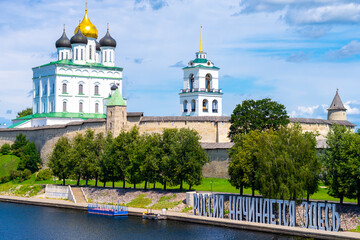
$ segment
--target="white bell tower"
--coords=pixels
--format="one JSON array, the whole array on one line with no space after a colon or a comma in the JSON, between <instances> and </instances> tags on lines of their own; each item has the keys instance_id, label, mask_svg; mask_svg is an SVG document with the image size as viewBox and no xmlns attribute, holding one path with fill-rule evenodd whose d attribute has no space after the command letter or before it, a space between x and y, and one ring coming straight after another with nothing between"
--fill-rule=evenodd
<instances>
[{"instance_id":1,"label":"white bell tower","mask_svg":"<svg viewBox=\"0 0 360 240\"><path fill-rule=\"evenodd\" d=\"M200 47L199 52L196 53L196 59L189 62L187 67L182 68L184 72L183 87L179 93L180 97L180 116L222 116L222 91L219 87L219 68L215 66L211 61L207 59L207 54L203 52L202 43L202 27L201 25L200 38Z\"/></svg>"}]
</instances>

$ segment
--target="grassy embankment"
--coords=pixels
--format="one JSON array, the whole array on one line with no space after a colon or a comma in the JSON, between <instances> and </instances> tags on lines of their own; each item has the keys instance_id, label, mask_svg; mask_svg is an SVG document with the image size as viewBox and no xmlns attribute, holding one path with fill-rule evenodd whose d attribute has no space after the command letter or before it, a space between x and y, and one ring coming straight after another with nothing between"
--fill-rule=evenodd
<instances>
[{"instance_id":1,"label":"grassy embankment","mask_svg":"<svg viewBox=\"0 0 360 240\"><path fill-rule=\"evenodd\" d=\"M211 181L212 183L212 190L215 192L220 192L239 193L239 190L232 186L227 179L213 178L203 178L202 184L197 186L192 187L192 190L201 191L211 191ZM34 173L30 179L24 181L20 183L12 181L8 183L0 184L0 192L8 191L17 187L21 189L18 185L58 184L62 184L62 180L57 180L55 181L52 179L41 181L37 181ZM4 156L0 156L0 177L8 175L10 170L16 170L18 164L20 160L15 156L10 156L6 155ZM316 200L339 201L339 198L334 198L328 195L326 187L322 184L320 187L318 192L310 196L310 198ZM66 185L76 185L76 180L66 180ZM180 186L168 186L167 189L170 190L178 190ZM115 187L121 188L123 185L122 181L115 182ZM88 183L89 186L95 186L95 180L89 180ZM356 202L356 199L349 199L345 198L343 202ZM156 184L156 189L163 189L163 185L159 183ZM185 182L183 186L185 192L190 188ZM251 194L251 189L244 189L244 194ZM133 188L133 184L125 183L126 188ZM144 188L144 183L135 185L138 188ZM147 189L152 189L154 184L149 184ZM106 186L111 187L113 183L107 182ZM98 187L102 187L103 183L98 181ZM81 180L80 185L85 185L85 180ZM25 187L20 193L26 191ZM15 194L20 191L14 190ZM259 194L256 191L255 194ZM31 193L32 195L35 193Z\"/></svg>"}]
</instances>

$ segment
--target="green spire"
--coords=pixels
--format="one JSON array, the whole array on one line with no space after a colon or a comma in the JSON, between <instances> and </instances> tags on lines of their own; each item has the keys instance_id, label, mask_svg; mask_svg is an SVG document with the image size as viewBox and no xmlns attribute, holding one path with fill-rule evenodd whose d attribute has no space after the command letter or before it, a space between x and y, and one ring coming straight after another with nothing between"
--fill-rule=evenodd
<instances>
[{"instance_id":1,"label":"green spire","mask_svg":"<svg viewBox=\"0 0 360 240\"><path fill-rule=\"evenodd\" d=\"M126 106L126 104L119 90L117 88L111 97L107 105L108 106Z\"/></svg>"}]
</instances>

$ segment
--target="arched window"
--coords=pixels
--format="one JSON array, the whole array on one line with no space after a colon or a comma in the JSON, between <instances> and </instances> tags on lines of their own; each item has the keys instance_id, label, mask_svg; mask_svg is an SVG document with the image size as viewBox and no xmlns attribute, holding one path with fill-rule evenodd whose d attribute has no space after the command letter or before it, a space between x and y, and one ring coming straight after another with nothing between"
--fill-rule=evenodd
<instances>
[{"instance_id":1,"label":"arched window","mask_svg":"<svg viewBox=\"0 0 360 240\"><path fill-rule=\"evenodd\" d=\"M107 60L107 52L105 50L104 54L105 52L104 56L105 54L104 59L105 63Z\"/></svg>"},{"instance_id":2,"label":"arched window","mask_svg":"<svg viewBox=\"0 0 360 240\"><path fill-rule=\"evenodd\" d=\"M186 99L183 103L183 110L184 112L188 112L187 105L188 105L188 101Z\"/></svg>"},{"instance_id":3,"label":"arched window","mask_svg":"<svg viewBox=\"0 0 360 240\"><path fill-rule=\"evenodd\" d=\"M110 50L109 55L109 60L111 63L112 59L112 55Z\"/></svg>"},{"instance_id":4,"label":"arched window","mask_svg":"<svg viewBox=\"0 0 360 240\"><path fill-rule=\"evenodd\" d=\"M194 75L192 74L190 74L189 79L190 91L192 91L194 87Z\"/></svg>"},{"instance_id":5,"label":"arched window","mask_svg":"<svg viewBox=\"0 0 360 240\"><path fill-rule=\"evenodd\" d=\"M44 87L43 91L43 95L47 95L47 84L45 84Z\"/></svg>"},{"instance_id":6,"label":"arched window","mask_svg":"<svg viewBox=\"0 0 360 240\"><path fill-rule=\"evenodd\" d=\"M76 49L75 60L78 60L78 49Z\"/></svg>"},{"instance_id":7,"label":"arched window","mask_svg":"<svg viewBox=\"0 0 360 240\"><path fill-rule=\"evenodd\" d=\"M99 111L99 103L95 103L95 113L98 113Z\"/></svg>"},{"instance_id":8,"label":"arched window","mask_svg":"<svg viewBox=\"0 0 360 240\"><path fill-rule=\"evenodd\" d=\"M67 84L65 83L63 83L62 88L62 93L67 93Z\"/></svg>"},{"instance_id":9,"label":"arched window","mask_svg":"<svg viewBox=\"0 0 360 240\"><path fill-rule=\"evenodd\" d=\"M191 102L191 111L194 112L196 111L196 101L193 99Z\"/></svg>"},{"instance_id":10,"label":"arched window","mask_svg":"<svg viewBox=\"0 0 360 240\"><path fill-rule=\"evenodd\" d=\"M65 53L61 52L61 60L64 59L64 54Z\"/></svg>"},{"instance_id":11,"label":"arched window","mask_svg":"<svg viewBox=\"0 0 360 240\"><path fill-rule=\"evenodd\" d=\"M66 52L66 59L70 58L68 56L68 52Z\"/></svg>"},{"instance_id":12,"label":"arched window","mask_svg":"<svg viewBox=\"0 0 360 240\"><path fill-rule=\"evenodd\" d=\"M43 113L46 113L46 104L47 103L43 102Z\"/></svg>"},{"instance_id":13,"label":"arched window","mask_svg":"<svg viewBox=\"0 0 360 240\"><path fill-rule=\"evenodd\" d=\"M79 112L83 112L83 102L79 102Z\"/></svg>"},{"instance_id":14,"label":"arched window","mask_svg":"<svg viewBox=\"0 0 360 240\"><path fill-rule=\"evenodd\" d=\"M63 112L67 112L67 102L64 101L63 104Z\"/></svg>"},{"instance_id":15,"label":"arched window","mask_svg":"<svg viewBox=\"0 0 360 240\"><path fill-rule=\"evenodd\" d=\"M203 112L208 112L208 102L205 98L203 101Z\"/></svg>"},{"instance_id":16,"label":"arched window","mask_svg":"<svg viewBox=\"0 0 360 240\"><path fill-rule=\"evenodd\" d=\"M211 74L206 74L206 79L205 77L206 81L206 89L209 93L211 90L211 82L212 78Z\"/></svg>"},{"instance_id":17,"label":"arched window","mask_svg":"<svg viewBox=\"0 0 360 240\"><path fill-rule=\"evenodd\" d=\"M90 44L89 49L89 58L91 61L92 57L92 47Z\"/></svg>"},{"instance_id":18,"label":"arched window","mask_svg":"<svg viewBox=\"0 0 360 240\"><path fill-rule=\"evenodd\" d=\"M95 85L94 93L95 95L99 95L99 86L97 85Z\"/></svg>"},{"instance_id":19,"label":"arched window","mask_svg":"<svg viewBox=\"0 0 360 240\"><path fill-rule=\"evenodd\" d=\"M218 104L217 100L213 100L212 105L212 112L217 113L218 111Z\"/></svg>"},{"instance_id":20,"label":"arched window","mask_svg":"<svg viewBox=\"0 0 360 240\"><path fill-rule=\"evenodd\" d=\"M81 84L79 84L79 94L83 94L83 85Z\"/></svg>"}]
</instances>

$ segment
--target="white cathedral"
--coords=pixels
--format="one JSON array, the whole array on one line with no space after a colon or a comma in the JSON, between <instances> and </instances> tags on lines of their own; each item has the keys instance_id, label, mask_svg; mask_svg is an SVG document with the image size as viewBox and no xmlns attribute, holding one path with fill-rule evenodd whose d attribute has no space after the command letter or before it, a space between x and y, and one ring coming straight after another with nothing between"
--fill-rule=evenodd
<instances>
[{"instance_id":1,"label":"white cathedral","mask_svg":"<svg viewBox=\"0 0 360 240\"><path fill-rule=\"evenodd\" d=\"M65 32L65 27L61 37L56 41L55 45L57 49L57 61L33 68L33 115L27 116L13 120L12 128L34 127L47 125L64 124L75 121L97 118L106 118L106 104L114 91L119 91L122 96L122 68L115 66L115 54L116 42L110 35L108 27L105 36L98 41L98 29L90 22L86 8L84 17L82 21L76 28L74 32L74 36L69 40Z\"/></svg>"},{"instance_id":2,"label":"white cathedral","mask_svg":"<svg viewBox=\"0 0 360 240\"><path fill-rule=\"evenodd\" d=\"M65 27L62 35L55 43L57 50L57 61L33 68L33 114L13 120L13 125L9 128L22 128L61 124L65 124L75 121L98 118L106 118L106 106L115 91L119 91L122 99L122 68L115 66L115 55L116 41L110 35L108 26L106 35L98 42L98 30L89 19L86 7L84 19L76 28L70 41L65 32ZM196 59L190 61L187 67L183 68L184 74L184 88L180 93L180 116L222 116L222 92L219 88L219 68L207 59L207 55L202 49L202 29L201 27L200 42L200 50L196 54Z\"/></svg>"}]
</instances>

